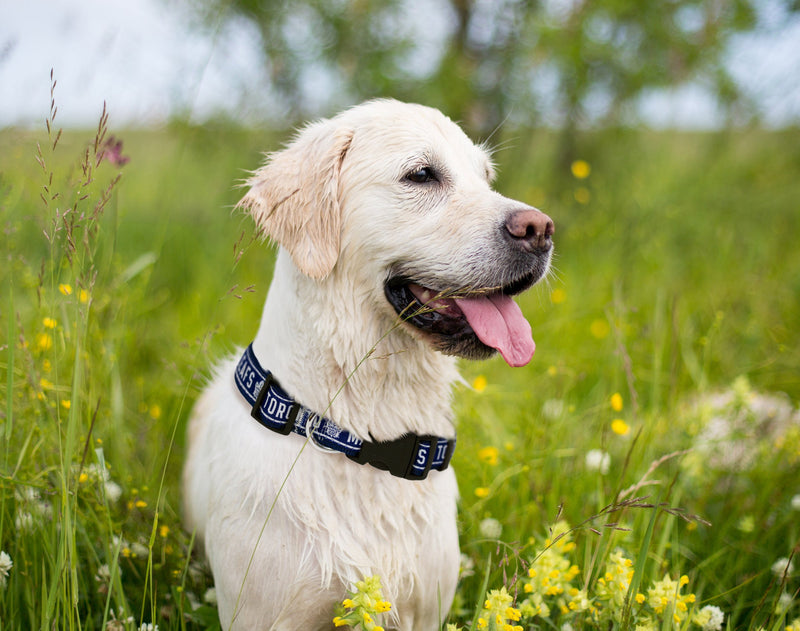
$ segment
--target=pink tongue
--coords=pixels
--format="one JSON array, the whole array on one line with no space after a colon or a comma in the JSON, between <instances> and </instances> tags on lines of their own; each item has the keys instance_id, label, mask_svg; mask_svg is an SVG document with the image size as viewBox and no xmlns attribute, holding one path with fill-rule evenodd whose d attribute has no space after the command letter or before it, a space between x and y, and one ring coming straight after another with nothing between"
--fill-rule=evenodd
<instances>
[{"instance_id":1,"label":"pink tongue","mask_svg":"<svg viewBox=\"0 0 800 631\"><path fill-rule=\"evenodd\" d=\"M535 346L530 325L524 317L517 303L509 296L500 293L487 296L468 298L456 298L455 301L477 336L484 344L498 350L509 365L515 367L527 365L534 353Z\"/></svg>"}]
</instances>

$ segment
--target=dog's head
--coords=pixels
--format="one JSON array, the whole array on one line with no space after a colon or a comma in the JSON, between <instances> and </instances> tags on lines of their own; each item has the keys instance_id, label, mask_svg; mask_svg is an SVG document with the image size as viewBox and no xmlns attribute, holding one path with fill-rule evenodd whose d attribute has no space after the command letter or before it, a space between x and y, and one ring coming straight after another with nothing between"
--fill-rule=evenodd
<instances>
[{"instance_id":1,"label":"dog's head","mask_svg":"<svg viewBox=\"0 0 800 631\"><path fill-rule=\"evenodd\" d=\"M445 353L471 358L486 358L498 349L511 365L527 364L534 350L530 327L511 297L529 288L548 272L552 250L553 222L540 211L502 196L490 188L495 171L486 150L472 143L459 127L435 109L388 100L369 102L304 128L287 148L270 156L268 163L249 180L250 189L240 204L251 211L260 228L289 252L298 270L323 283L330 275L345 274L369 291L367 307L402 317L405 331Z\"/></svg>"}]
</instances>

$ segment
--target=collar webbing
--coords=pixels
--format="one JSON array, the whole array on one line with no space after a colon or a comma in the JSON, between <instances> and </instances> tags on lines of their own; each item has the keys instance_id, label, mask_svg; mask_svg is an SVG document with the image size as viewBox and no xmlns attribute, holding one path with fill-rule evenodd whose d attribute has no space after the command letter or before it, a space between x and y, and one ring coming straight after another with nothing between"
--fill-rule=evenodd
<instances>
[{"instance_id":1,"label":"collar webbing","mask_svg":"<svg viewBox=\"0 0 800 631\"><path fill-rule=\"evenodd\" d=\"M241 394L252 407L251 416L268 429L286 435L293 432L303 437L309 436L311 441L321 448L342 453L359 464L368 464L402 478L413 480L424 480L431 469L443 470L448 467L455 445L455 440L428 435L406 434L395 440L378 442L363 441L326 418L322 417L295 401L284 391L270 372L263 369L256 358L250 344L238 362L235 372L235 383Z\"/></svg>"}]
</instances>

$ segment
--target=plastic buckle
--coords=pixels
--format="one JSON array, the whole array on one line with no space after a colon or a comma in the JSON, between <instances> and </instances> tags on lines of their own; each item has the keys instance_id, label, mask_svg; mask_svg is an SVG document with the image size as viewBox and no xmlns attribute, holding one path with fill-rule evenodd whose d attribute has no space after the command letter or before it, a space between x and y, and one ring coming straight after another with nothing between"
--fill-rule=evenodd
<instances>
[{"instance_id":1,"label":"plastic buckle","mask_svg":"<svg viewBox=\"0 0 800 631\"><path fill-rule=\"evenodd\" d=\"M297 415L299 411L299 407L296 403L292 403L290 407L286 422L283 426L277 426L269 423L261 416L261 408L269 393L270 389L273 384L278 388L280 387L277 381L270 372L267 375L261 388L257 394L256 398L251 410L251 416L260 423L269 429L283 435L287 435L291 433L294 428Z\"/></svg>"},{"instance_id":2,"label":"plastic buckle","mask_svg":"<svg viewBox=\"0 0 800 631\"><path fill-rule=\"evenodd\" d=\"M379 442L364 442L358 454L347 457L360 464L369 464L374 467L388 472L397 477L412 480L423 480L428 476L435 454L437 438L429 435L418 436L414 434L408 434L394 440ZM415 474L414 467L423 442L427 442L429 446L424 468L421 474Z\"/></svg>"}]
</instances>

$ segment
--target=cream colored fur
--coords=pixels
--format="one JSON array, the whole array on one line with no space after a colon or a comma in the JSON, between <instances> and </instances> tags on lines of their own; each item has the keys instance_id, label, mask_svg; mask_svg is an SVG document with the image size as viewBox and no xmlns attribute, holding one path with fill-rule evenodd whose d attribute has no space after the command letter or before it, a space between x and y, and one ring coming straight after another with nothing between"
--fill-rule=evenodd
<instances>
[{"instance_id":1,"label":"cream colored fur","mask_svg":"<svg viewBox=\"0 0 800 631\"><path fill-rule=\"evenodd\" d=\"M401 326L383 291L390 266L409 260L419 269L469 287L497 273L494 232L511 202L490 189L493 169L485 152L473 144L457 126L436 110L387 100L370 102L306 127L287 148L270 156L266 165L254 174L241 204L280 248L260 327L253 344L256 357L294 398L364 439L390 440L409 432L454 437L450 389L458 377L455 358L436 352L411 326ZM322 452L296 435L282 436L259 426L233 383L236 356L222 363L195 408L189 427L189 449L184 475L186 522L203 541L215 581L223 629L331 630L334 605L352 582L372 573L381 576L385 597L394 604L387 626L405 631L432 631L440 627L454 596L459 565L456 519L457 483L452 469L433 471L425 481L410 481L352 462L342 455ZM402 176L432 160L448 175L447 187L408 187Z\"/></svg>"}]
</instances>

